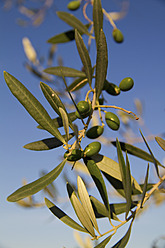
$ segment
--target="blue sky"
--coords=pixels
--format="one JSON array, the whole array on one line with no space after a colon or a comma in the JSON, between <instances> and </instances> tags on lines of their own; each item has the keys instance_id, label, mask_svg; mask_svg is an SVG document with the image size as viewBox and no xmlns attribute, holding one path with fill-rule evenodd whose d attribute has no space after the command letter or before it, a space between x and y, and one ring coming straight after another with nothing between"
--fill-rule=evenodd
<instances>
[{"instance_id":1,"label":"blue sky","mask_svg":"<svg viewBox=\"0 0 165 248\"><path fill-rule=\"evenodd\" d=\"M17 100L13 97L4 81L3 74L4 70L10 73L20 80L42 103L53 115L53 113L43 96L39 88L39 80L27 72L23 64L26 60L22 45L22 37L28 37L39 54L46 56L50 45L45 41L54 35L70 29L68 25L59 20L52 10L48 14L44 23L37 28L30 26L23 28L16 24L16 19L21 16L14 7L7 12L2 9L2 3L0 3L0 27L1 33L0 68L1 72L0 76L1 80L0 86L1 126L0 134L1 138L1 146L0 150L1 162L0 212L1 217L0 234L1 232L0 247L6 248L53 247L76 247L72 230L53 218L47 209L23 209L14 204L6 202L6 197L16 189L21 186L21 180L25 177L29 182L38 178L39 172L43 169L50 170L57 166L60 160L59 154L61 148L47 152L34 152L24 149L23 145L33 141L49 137L47 134L37 130L35 121L30 117ZM165 44L164 46L165 34L164 28L165 20L165 2L162 0L136 0L131 1L128 13L125 18L117 22L117 26L122 30L125 40L123 44L116 44L112 38L112 28L108 22L104 19L104 29L106 36L108 45L109 61L107 79L117 84L125 77L130 76L134 79L135 85L130 92L121 94L118 98L105 96L111 104L121 106L127 109L135 111L133 102L135 98L139 98L144 105L144 120L151 134L156 135L164 132L165 120L165 103L164 99L165 85ZM131 238L127 248L143 247L150 248L153 240L164 234L164 205L157 207L151 205L148 211L141 215L134 224ZM75 42L58 46L57 55L63 57L64 65L80 69L81 63L76 50L75 52ZM138 159L134 159L130 156L133 174L138 179L144 178L146 163ZM164 153L155 142L150 142L151 147L158 159L162 162L164 157ZM102 0L103 7L108 11L115 11L119 9L113 0ZM67 0L54 2L58 10L67 11ZM61 179L58 179L59 189L60 194L66 196L66 189ZM95 64L95 45L91 50L92 63ZM85 23L80 9L75 14ZM111 158L116 160L116 151L111 149ZM70 207L67 207L65 212L73 214ZM109 147L103 151L110 156ZM42 200L45 195L42 194L37 197ZM138 124L135 131L138 134ZM116 133L111 135L116 138ZM142 143L141 147L146 149ZM143 130L146 136L148 133ZM154 179L153 174L150 179Z\"/></svg>"}]
</instances>

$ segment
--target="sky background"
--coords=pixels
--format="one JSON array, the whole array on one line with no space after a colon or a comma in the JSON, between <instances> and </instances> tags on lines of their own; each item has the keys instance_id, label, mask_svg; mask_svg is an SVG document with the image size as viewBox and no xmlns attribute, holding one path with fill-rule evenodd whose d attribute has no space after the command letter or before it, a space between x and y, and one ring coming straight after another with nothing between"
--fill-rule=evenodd
<instances>
[{"instance_id":1,"label":"sky background","mask_svg":"<svg viewBox=\"0 0 165 248\"><path fill-rule=\"evenodd\" d=\"M1 139L0 155L1 159L0 194L0 214L1 218L0 231L0 248L25 248L64 247L69 248L77 246L73 236L73 230L54 218L46 208L40 209L25 209L6 201L7 196L21 186L22 179L26 178L29 182L38 178L40 171L44 169L49 171L59 164L61 148L45 152L35 152L24 149L23 144L49 137L46 133L36 129L36 123L13 96L5 83L3 76L4 70L13 75L23 83L47 109L53 118L53 112L44 98L39 87L40 80L29 73L24 66L26 58L22 45L22 37L28 37L40 56L47 56L50 46L46 41L56 34L71 29L68 25L62 22L55 14L55 9L50 10L43 24L38 27L29 26L24 28L17 25L16 20L23 17L14 7L7 11L3 9L2 1L0 1L0 29L1 33L0 46L0 91L1 121L0 135ZM157 135L164 132L165 120L165 103L164 99L165 87L165 31L164 27L165 21L165 0L135 0L130 2L129 11L125 18L117 22L117 27L123 31L125 39L123 44L116 44L112 38L112 26L104 19L104 30L107 40L109 61L107 79L118 85L123 78L130 76L134 79L135 85L132 90L117 97L109 97L105 94L106 98L110 104L121 106L129 110L135 111L134 99L140 99L144 107L144 120L149 132L144 131L144 135L152 134ZM134 223L128 248L149 248L154 240L164 235L164 220L165 204L158 207L152 205ZM81 69L81 62L75 49L75 41L67 44L58 46L57 55L62 57L65 66ZM130 155L131 167L133 174L137 180L143 179L147 163L137 159L133 159ZM120 9L118 5L121 1L103 0L102 5L108 11L116 11ZM153 140L150 145L158 159L163 163L164 153ZM54 1L57 10L67 11L67 0ZM66 187L59 177L57 182L60 195L66 197ZM105 148L101 152L116 160L116 150L112 148ZM74 218L74 213L67 203L63 203L61 207ZM91 51L92 64L95 64L95 45L93 44ZM85 23L81 9L73 13ZM38 200L43 200L44 194L40 193L36 196ZM155 180L153 169L151 169L150 181ZM106 132L107 137L116 137L117 134ZM70 169L64 168L71 178ZM139 126L137 124L134 132L138 133ZM141 143L140 147L146 150L145 146ZM56 58L53 65L58 65ZM120 238L120 231L116 237ZM122 229L123 234L127 229ZM101 227L105 228L102 222ZM91 9L89 8L89 17Z\"/></svg>"}]
</instances>

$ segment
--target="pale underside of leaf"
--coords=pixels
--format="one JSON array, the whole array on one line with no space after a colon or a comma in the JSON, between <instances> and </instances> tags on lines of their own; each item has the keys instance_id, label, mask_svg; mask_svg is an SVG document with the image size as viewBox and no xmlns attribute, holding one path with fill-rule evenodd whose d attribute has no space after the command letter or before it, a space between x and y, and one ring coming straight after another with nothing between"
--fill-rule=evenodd
<instances>
[{"instance_id":1,"label":"pale underside of leaf","mask_svg":"<svg viewBox=\"0 0 165 248\"><path fill-rule=\"evenodd\" d=\"M143 206L144 199L146 195L148 181L149 171L149 163L147 169L147 170L144 183L143 191L141 203L141 209Z\"/></svg>"},{"instance_id":2,"label":"pale underside of leaf","mask_svg":"<svg viewBox=\"0 0 165 248\"><path fill-rule=\"evenodd\" d=\"M59 109L62 119L65 132L66 136L66 142L68 145L69 137L69 123L68 116L65 111L65 110L60 107Z\"/></svg>"},{"instance_id":3,"label":"pale underside of leaf","mask_svg":"<svg viewBox=\"0 0 165 248\"><path fill-rule=\"evenodd\" d=\"M17 190L8 197L7 200L11 202L15 202L20 200L24 198L34 194L38 192L43 189L51 183L58 177L62 170L66 162L66 159L65 159L55 168L47 174L31 183L25 185Z\"/></svg>"},{"instance_id":4,"label":"pale underside of leaf","mask_svg":"<svg viewBox=\"0 0 165 248\"><path fill-rule=\"evenodd\" d=\"M84 228L81 226L71 218L64 212L50 201L46 198L45 197L45 201L46 205L52 213L64 223L74 229L82 232L88 233L88 231Z\"/></svg>"},{"instance_id":5,"label":"pale underside of leaf","mask_svg":"<svg viewBox=\"0 0 165 248\"><path fill-rule=\"evenodd\" d=\"M156 136L158 137L155 137L155 139L161 148L165 151L165 140L160 137Z\"/></svg>"}]
</instances>

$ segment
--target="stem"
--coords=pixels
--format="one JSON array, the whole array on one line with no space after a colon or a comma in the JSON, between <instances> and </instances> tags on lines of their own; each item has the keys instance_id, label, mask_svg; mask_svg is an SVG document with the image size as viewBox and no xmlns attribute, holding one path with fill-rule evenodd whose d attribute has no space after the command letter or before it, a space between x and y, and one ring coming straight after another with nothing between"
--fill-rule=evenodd
<instances>
[{"instance_id":1,"label":"stem","mask_svg":"<svg viewBox=\"0 0 165 248\"><path fill-rule=\"evenodd\" d=\"M102 8L102 10L105 16L106 16L110 23L113 27L115 29L117 29L116 25L113 20L109 13L107 13L105 9Z\"/></svg>"}]
</instances>

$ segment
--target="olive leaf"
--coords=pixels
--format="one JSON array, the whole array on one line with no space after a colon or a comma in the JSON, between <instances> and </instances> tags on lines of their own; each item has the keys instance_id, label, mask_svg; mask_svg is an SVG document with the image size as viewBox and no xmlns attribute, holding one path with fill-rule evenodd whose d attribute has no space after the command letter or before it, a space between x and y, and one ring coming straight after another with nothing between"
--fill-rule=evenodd
<instances>
[{"instance_id":1,"label":"olive leaf","mask_svg":"<svg viewBox=\"0 0 165 248\"><path fill-rule=\"evenodd\" d=\"M61 66L58 66L54 67L50 67L45 69L44 72L45 72L52 75L61 76L63 75L65 77L86 77L86 74L83 72L73 68ZM61 71L62 69L62 73Z\"/></svg>"},{"instance_id":2,"label":"olive leaf","mask_svg":"<svg viewBox=\"0 0 165 248\"><path fill-rule=\"evenodd\" d=\"M85 228L81 226L71 218L68 215L55 205L49 200L46 197L45 199L45 203L46 205L52 213L64 223L74 229L82 232L88 233L88 232Z\"/></svg>"},{"instance_id":3,"label":"olive leaf","mask_svg":"<svg viewBox=\"0 0 165 248\"><path fill-rule=\"evenodd\" d=\"M59 109L62 119L64 128L66 135L66 142L68 145L69 137L69 122L68 117L65 110L63 108L59 107Z\"/></svg>"},{"instance_id":4,"label":"olive leaf","mask_svg":"<svg viewBox=\"0 0 165 248\"><path fill-rule=\"evenodd\" d=\"M131 230L133 222L133 219L130 225L128 230L124 236L125 237L121 237L123 238L119 240L112 248L124 248L128 242L130 237Z\"/></svg>"},{"instance_id":5,"label":"olive leaf","mask_svg":"<svg viewBox=\"0 0 165 248\"><path fill-rule=\"evenodd\" d=\"M68 89L70 92L79 90L79 89L83 87L87 84L88 80L86 77L80 77L76 79L68 86Z\"/></svg>"},{"instance_id":6,"label":"olive leaf","mask_svg":"<svg viewBox=\"0 0 165 248\"><path fill-rule=\"evenodd\" d=\"M58 17L69 25L73 27L73 28L78 30L81 33L83 33L90 36L92 35L88 32L88 28L77 18L72 14L70 14L67 12L58 11L56 12L58 16Z\"/></svg>"},{"instance_id":7,"label":"olive leaf","mask_svg":"<svg viewBox=\"0 0 165 248\"><path fill-rule=\"evenodd\" d=\"M52 120L47 112L41 104L29 91L23 84L10 74L6 72L4 72L4 77L7 84L9 88L13 94L20 102L29 113L34 119L39 124L46 130L61 141L63 143L65 143L65 141L63 137L60 133L59 131L54 124Z\"/></svg>"},{"instance_id":8,"label":"olive leaf","mask_svg":"<svg viewBox=\"0 0 165 248\"><path fill-rule=\"evenodd\" d=\"M63 145L63 143L58 139L54 137L53 138L49 138L33 142L27 144L23 146L25 148L30 150L39 151L48 150L56 148ZM69 139L71 139L74 135L74 133L70 133L72 134L69 134ZM63 139L66 139L66 135L61 135L65 138Z\"/></svg>"},{"instance_id":9,"label":"olive leaf","mask_svg":"<svg viewBox=\"0 0 165 248\"><path fill-rule=\"evenodd\" d=\"M102 176L100 171L94 160L89 158L84 158L84 162L86 165L91 176L92 177L99 192L105 205L107 211L109 215L110 218L110 210L109 205L108 196L106 188L105 183Z\"/></svg>"},{"instance_id":10,"label":"olive leaf","mask_svg":"<svg viewBox=\"0 0 165 248\"><path fill-rule=\"evenodd\" d=\"M78 192L79 198L82 204L82 205L86 211L94 227L99 234L100 234L97 223L93 208L88 194L87 190L83 181L79 175L77 179Z\"/></svg>"},{"instance_id":11,"label":"olive leaf","mask_svg":"<svg viewBox=\"0 0 165 248\"><path fill-rule=\"evenodd\" d=\"M100 31L103 27L103 15L101 3L101 0L94 0L93 3L93 18L94 28L96 43L97 46L99 38L100 34Z\"/></svg>"},{"instance_id":12,"label":"olive leaf","mask_svg":"<svg viewBox=\"0 0 165 248\"><path fill-rule=\"evenodd\" d=\"M128 158L127 152L126 154L126 181L125 188L126 186L125 192L127 204L126 207L126 219L127 217L127 216L131 208L132 198L131 199L132 191L132 184L131 179L130 164Z\"/></svg>"},{"instance_id":13,"label":"olive leaf","mask_svg":"<svg viewBox=\"0 0 165 248\"><path fill-rule=\"evenodd\" d=\"M113 235L110 235L100 243L93 248L105 248L105 247L109 242L111 238Z\"/></svg>"},{"instance_id":14,"label":"olive leaf","mask_svg":"<svg viewBox=\"0 0 165 248\"><path fill-rule=\"evenodd\" d=\"M165 140L160 137L156 136L158 137L155 137L155 139L161 148L165 151Z\"/></svg>"},{"instance_id":15,"label":"olive leaf","mask_svg":"<svg viewBox=\"0 0 165 248\"><path fill-rule=\"evenodd\" d=\"M149 169L149 165L148 163L147 170L144 183L143 191L141 203L140 207L142 208L143 206L144 199L146 194L148 181Z\"/></svg>"},{"instance_id":16,"label":"olive leaf","mask_svg":"<svg viewBox=\"0 0 165 248\"><path fill-rule=\"evenodd\" d=\"M124 151L128 151L126 152L134 156L138 157L142 159L153 163L153 159L151 155L143 150L137 147L127 143L123 142L120 141L120 145L122 150ZM157 160L156 160L158 164L159 165L163 167L165 167ZM116 146L116 141L112 141L111 143L115 146Z\"/></svg>"},{"instance_id":17,"label":"olive leaf","mask_svg":"<svg viewBox=\"0 0 165 248\"><path fill-rule=\"evenodd\" d=\"M75 30L75 38L77 49L79 53L79 55L81 59L82 63L84 67L85 72L90 86L91 86L92 80L92 76L93 72L90 58L88 51L81 36L77 30Z\"/></svg>"},{"instance_id":18,"label":"olive leaf","mask_svg":"<svg viewBox=\"0 0 165 248\"><path fill-rule=\"evenodd\" d=\"M108 64L108 60L107 47L106 38L104 33L102 29L100 31L100 35L97 48L96 68L95 84L96 94L96 100L98 100L100 95L102 91L104 86L104 82L106 78Z\"/></svg>"},{"instance_id":19,"label":"olive leaf","mask_svg":"<svg viewBox=\"0 0 165 248\"><path fill-rule=\"evenodd\" d=\"M25 185L17 190L9 196L8 196L7 200L11 202L15 202L20 200L24 198L34 194L38 192L47 186L51 183L58 177L62 170L66 162L66 159L65 159L55 168L51 171L45 175L41 177L33 182L26 185Z\"/></svg>"},{"instance_id":20,"label":"olive leaf","mask_svg":"<svg viewBox=\"0 0 165 248\"><path fill-rule=\"evenodd\" d=\"M85 208L82 205L77 197L75 192L74 191L72 187L68 182L67 185L67 189L70 201L71 201L73 207L76 214L78 218L82 224L91 235L91 236L95 237L95 234L92 223L87 213Z\"/></svg>"},{"instance_id":21,"label":"olive leaf","mask_svg":"<svg viewBox=\"0 0 165 248\"><path fill-rule=\"evenodd\" d=\"M71 30L61 33L50 38L47 42L49 43L56 44L69 42L74 40L75 38L75 30L73 30L75 29ZM84 25L88 28L90 27L91 23L87 23L89 24ZM85 34L83 33L85 32L80 32L81 35Z\"/></svg>"}]
</instances>

